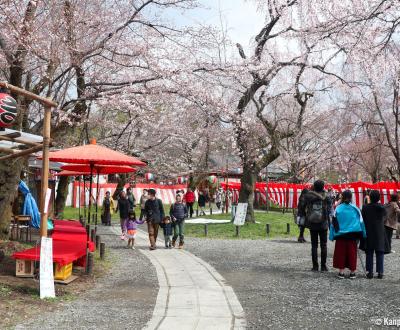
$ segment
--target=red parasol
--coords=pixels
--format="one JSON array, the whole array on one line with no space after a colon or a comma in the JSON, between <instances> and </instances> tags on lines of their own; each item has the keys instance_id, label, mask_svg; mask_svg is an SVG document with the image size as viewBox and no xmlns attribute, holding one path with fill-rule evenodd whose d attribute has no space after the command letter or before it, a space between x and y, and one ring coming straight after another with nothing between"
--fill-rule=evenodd
<instances>
[{"instance_id":1,"label":"red parasol","mask_svg":"<svg viewBox=\"0 0 400 330\"><path fill-rule=\"evenodd\" d=\"M94 165L93 167L93 171L97 174L108 174L125 173L129 173L136 172L136 169L130 166L103 165ZM69 164L61 166L61 169L70 172L81 173L77 175L87 174L90 174L91 168L91 166L86 164Z\"/></svg>"},{"instance_id":2,"label":"red parasol","mask_svg":"<svg viewBox=\"0 0 400 330\"><path fill-rule=\"evenodd\" d=\"M49 153L49 159L53 161L57 161L67 163L82 164L105 165L120 165L141 166L145 166L146 164L138 159L134 157L128 156L116 151L109 148L103 146L97 145L95 140L92 140L90 144L82 146L73 147L58 151Z\"/></svg>"},{"instance_id":3,"label":"red parasol","mask_svg":"<svg viewBox=\"0 0 400 330\"><path fill-rule=\"evenodd\" d=\"M49 153L49 159L52 160L66 163L83 164L88 165L90 178L90 193L92 190L92 178L95 171L95 165L120 165L141 166L145 166L145 163L134 157L128 156L106 147L97 145L96 140L92 140L90 144L88 145L73 147L58 151ZM90 224L91 208L91 198L89 198L88 221ZM97 202L96 205L96 210L95 225L97 230ZM130 172L134 172L133 168ZM96 174L99 175L98 170ZM112 173L118 173L117 171Z\"/></svg>"}]
</instances>

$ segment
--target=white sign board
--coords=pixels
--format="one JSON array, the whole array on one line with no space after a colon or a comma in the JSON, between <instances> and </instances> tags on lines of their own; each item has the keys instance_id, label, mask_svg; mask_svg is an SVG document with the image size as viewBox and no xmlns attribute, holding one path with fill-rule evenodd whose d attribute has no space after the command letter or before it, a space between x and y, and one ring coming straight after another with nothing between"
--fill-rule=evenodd
<instances>
[{"instance_id":1,"label":"white sign board","mask_svg":"<svg viewBox=\"0 0 400 330\"><path fill-rule=\"evenodd\" d=\"M46 193L45 200L44 213L46 214L48 213L48 209L51 196L52 190L48 188Z\"/></svg>"},{"instance_id":2,"label":"white sign board","mask_svg":"<svg viewBox=\"0 0 400 330\"><path fill-rule=\"evenodd\" d=\"M246 217L248 204L246 203L238 203L237 208L235 213L234 224L234 225L239 226L240 226L244 225Z\"/></svg>"},{"instance_id":3,"label":"white sign board","mask_svg":"<svg viewBox=\"0 0 400 330\"><path fill-rule=\"evenodd\" d=\"M54 280L53 269L53 251L52 238L41 237L40 261L40 299L47 298L54 298L55 296Z\"/></svg>"}]
</instances>

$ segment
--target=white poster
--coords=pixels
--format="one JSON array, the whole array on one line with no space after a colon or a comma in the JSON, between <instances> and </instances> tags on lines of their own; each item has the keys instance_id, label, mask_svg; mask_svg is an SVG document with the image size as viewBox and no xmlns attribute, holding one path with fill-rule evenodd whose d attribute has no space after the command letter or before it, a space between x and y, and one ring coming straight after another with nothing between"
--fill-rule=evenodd
<instances>
[{"instance_id":1,"label":"white poster","mask_svg":"<svg viewBox=\"0 0 400 330\"><path fill-rule=\"evenodd\" d=\"M248 204L246 203L238 203L235 215L234 221L234 225L239 226L240 226L244 225L246 217Z\"/></svg>"},{"instance_id":2,"label":"white poster","mask_svg":"<svg viewBox=\"0 0 400 330\"><path fill-rule=\"evenodd\" d=\"M45 202L44 213L47 214L48 212L48 208L51 196L51 194L52 190L48 188L46 194L45 198Z\"/></svg>"},{"instance_id":3,"label":"white poster","mask_svg":"<svg viewBox=\"0 0 400 330\"><path fill-rule=\"evenodd\" d=\"M54 280L53 269L53 255L52 251L53 249L52 242L52 238L41 237L40 263L40 299L47 298L54 298L55 296Z\"/></svg>"}]
</instances>

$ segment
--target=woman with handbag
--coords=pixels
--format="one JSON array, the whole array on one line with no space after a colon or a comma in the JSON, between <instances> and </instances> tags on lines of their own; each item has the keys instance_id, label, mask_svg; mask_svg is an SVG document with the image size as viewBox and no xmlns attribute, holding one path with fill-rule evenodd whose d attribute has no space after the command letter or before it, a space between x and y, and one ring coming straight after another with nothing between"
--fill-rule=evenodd
<instances>
[{"instance_id":1,"label":"woman with handbag","mask_svg":"<svg viewBox=\"0 0 400 330\"><path fill-rule=\"evenodd\" d=\"M101 220L103 225L111 226L111 216L113 213L115 209L115 205L114 200L110 197L110 193L111 192L107 191L103 201L102 207Z\"/></svg>"}]
</instances>

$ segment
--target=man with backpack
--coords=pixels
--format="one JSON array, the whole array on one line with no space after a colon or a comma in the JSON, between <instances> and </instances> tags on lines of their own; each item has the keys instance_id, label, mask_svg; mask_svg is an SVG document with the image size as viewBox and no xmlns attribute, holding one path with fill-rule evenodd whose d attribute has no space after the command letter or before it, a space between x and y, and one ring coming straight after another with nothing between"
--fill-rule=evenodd
<instances>
[{"instance_id":1,"label":"man with backpack","mask_svg":"<svg viewBox=\"0 0 400 330\"><path fill-rule=\"evenodd\" d=\"M149 199L145 203L145 207L144 211L148 227L148 231L150 244L150 250L156 250L156 244L158 233L159 226L165 217L163 205L161 200L156 197L156 192L153 188L148 190Z\"/></svg>"},{"instance_id":2,"label":"man with backpack","mask_svg":"<svg viewBox=\"0 0 400 330\"><path fill-rule=\"evenodd\" d=\"M310 231L312 249L311 253L313 266L312 271L319 271L318 256L318 242L319 240L321 251L321 271L328 271L326 264L327 256L327 236L330 220L332 206L332 202L324 189L324 182L320 180L315 181L311 190L306 193L302 207L301 213L305 215L305 225Z\"/></svg>"},{"instance_id":3,"label":"man with backpack","mask_svg":"<svg viewBox=\"0 0 400 330\"><path fill-rule=\"evenodd\" d=\"M182 198L180 194L177 194L175 203L172 204L170 210L170 216L172 220L173 231L174 233L172 240L172 246L175 247L176 241L179 235L179 248L182 249L184 242L184 222L188 215L188 210L185 204L182 203Z\"/></svg>"}]
</instances>

